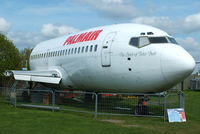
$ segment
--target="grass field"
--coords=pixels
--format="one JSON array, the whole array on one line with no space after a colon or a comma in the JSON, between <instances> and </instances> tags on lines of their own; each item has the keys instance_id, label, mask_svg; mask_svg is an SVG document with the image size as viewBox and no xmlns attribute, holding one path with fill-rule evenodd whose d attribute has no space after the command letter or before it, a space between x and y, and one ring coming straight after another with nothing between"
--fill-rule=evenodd
<instances>
[{"instance_id":1,"label":"grass field","mask_svg":"<svg viewBox=\"0 0 200 134\"><path fill-rule=\"evenodd\" d=\"M173 123L163 122L163 118L148 118L140 117L118 116L100 116L99 115L97 119L93 119L93 115L87 114L76 113L68 112L54 112L42 110L32 109L15 108L7 103L0 102L0 134L200 134L200 92L185 91L186 99L186 111L187 123Z\"/></svg>"}]
</instances>

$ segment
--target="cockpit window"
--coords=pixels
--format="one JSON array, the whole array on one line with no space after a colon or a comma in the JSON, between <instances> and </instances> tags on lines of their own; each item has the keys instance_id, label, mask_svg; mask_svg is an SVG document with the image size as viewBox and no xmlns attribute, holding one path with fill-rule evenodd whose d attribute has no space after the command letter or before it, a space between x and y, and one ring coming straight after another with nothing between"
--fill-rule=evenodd
<instances>
[{"instance_id":1,"label":"cockpit window","mask_svg":"<svg viewBox=\"0 0 200 134\"><path fill-rule=\"evenodd\" d=\"M140 37L135 38L137 37L135 37L131 38L130 42L129 43L130 45L141 48L142 47L148 45L150 43L148 37L144 36Z\"/></svg>"},{"instance_id":2,"label":"cockpit window","mask_svg":"<svg viewBox=\"0 0 200 134\"><path fill-rule=\"evenodd\" d=\"M166 37L149 37L150 44L151 43L168 43L168 41Z\"/></svg>"},{"instance_id":3,"label":"cockpit window","mask_svg":"<svg viewBox=\"0 0 200 134\"><path fill-rule=\"evenodd\" d=\"M154 37L143 36L139 37L135 37L131 38L129 44L138 48L140 48L148 45L152 43L167 43L178 44L174 38L165 36L161 37Z\"/></svg>"},{"instance_id":4,"label":"cockpit window","mask_svg":"<svg viewBox=\"0 0 200 134\"><path fill-rule=\"evenodd\" d=\"M174 38L170 37L168 37L168 39L171 43L176 44L178 44Z\"/></svg>"},{"instance_id":5,"label":"cockpit window","mask_svg":"<svg viewBox=\"0 0 200 134\"><path fill-rule=\"evenodd\" d=\"M149 38L145 36L143 36L139 38L139 47L143 47L150 44Z\"/></svg>"},{"instance_id":6,"label":"cockpit window","mask_svg":"<svg viewBox=\"0 0 200 134\"><path fill-rule=\"evenodd\" d=\"M132 37L129 43L129 44L133 46L138 47L139 43L139 38L137 38L133 37L133 39Z\"/></svg>"}]
</instances>

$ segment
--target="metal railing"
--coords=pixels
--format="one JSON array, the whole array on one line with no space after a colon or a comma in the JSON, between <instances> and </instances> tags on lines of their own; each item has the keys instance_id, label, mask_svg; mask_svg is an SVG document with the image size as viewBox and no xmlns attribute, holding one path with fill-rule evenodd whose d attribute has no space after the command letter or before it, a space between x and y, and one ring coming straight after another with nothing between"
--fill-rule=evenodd
<instances>
[{"instance_id":1,"label":"metal railing","mask_svg":"<svg viewBox=\"0 0 200 134\"><path fill-rule=\"evenodd\" d=\"M126 115L135 116L158 117L164 117L165 120L167 116L166 109L171 108L184 108L184 95L181 91L177 91L167 92L156 94L147 94L125 93L99 93L76 91L70 91L50 90L32 89L34 90L26 89L17 89L13 88L11 89L6 89L6 93L10 98L10 102L15 106L38 108L49 109L53 111L58 110L89 113L94 114L95 118L99 115Z\"/></svg>"}]
</instances>

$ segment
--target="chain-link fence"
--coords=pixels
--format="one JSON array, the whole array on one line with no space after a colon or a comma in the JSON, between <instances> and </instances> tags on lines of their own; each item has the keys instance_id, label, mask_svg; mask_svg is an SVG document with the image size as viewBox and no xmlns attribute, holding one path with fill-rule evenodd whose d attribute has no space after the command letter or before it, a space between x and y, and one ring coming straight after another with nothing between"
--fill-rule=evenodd
<instances>
[{"instance_id":1,"label":"chain-link fence","mask_svg":"<svg viewBox=\"0 0 200 134\"><path fill-rule=\"evenodd\" d=\"M0 102L9 102L10 98L10 88L4 87L0 87Z\"/></svg>"},{"instance_id":2,"label":"chain-link fence","mask_svg":"<svg viewBox=\"0 0 200 134\"><path fill-rule=\"evenodd\" d=\"M18 89L14 90L11 90L11 95L10 99L12 104L16 106L28 107L35 108L51 109L53 111L59 109L59 107L56 107L55 104L55 93L51 90L42 90L36 89L38 90L22 89Z\"/></svg>"},{"instance_id":3,"label":"chain-link fence","mask_svg":"<svg viewBox=\"0 0 200 134\"><path fill-rule=\"evenodd\" d=\"M79 112L91 113L97 115L97 94L92 92L73 91L60 91L56 90L55 93L55 100L56 106L60 107L60 110L70 111Z\"/></svg>"},{"instance_id":4,"label":"chain-link fence","mask_svg":"<svg viewBox=\"0 0 200 134\"><path fill-rule=\"evenodd\" d=\"M9 94L11 103L16 106L21 106L25 107L38 108L49 109L53 111L56 110L61 110L77 112L82 112L94 114L95 116L104 114L111 115L124 115L136 116L159 117L166 117L166 109L173 108L184 108L184 94L180 91L173 90L173 91L154 94L147 94L125 93L99 93L76 91L68 91L50 90L32 89L34 90L26 89L16 89L12 88L12 90L8 89L1 93L5 94Z\"/></svg>"},{"instance_id":5,"label":"chain-link fence","mask_svg":"<svg viewBox=\"0 0 200 134\"><path fill-rule=\"evenodd\" d=\"M193 90L199 90L200 92L200 79L198 78L194 78L196 79L191 79L190 82L190 89Z\"/></svg>"},{"instance_id":6,"label":"chain-link fence","mask_svg":"<svg viewBox=\"0 0 200 134\"><path fill-rule=\"evenodd\" d=\"M101 99L98 99L98 113L101 114L123 114L135 116L155 116L159 117L163 116L164 112L164 96L161 94L140 94L120 93L113 93L115 94L109 93L100 93Z\"/></svg>"}]
</instances>

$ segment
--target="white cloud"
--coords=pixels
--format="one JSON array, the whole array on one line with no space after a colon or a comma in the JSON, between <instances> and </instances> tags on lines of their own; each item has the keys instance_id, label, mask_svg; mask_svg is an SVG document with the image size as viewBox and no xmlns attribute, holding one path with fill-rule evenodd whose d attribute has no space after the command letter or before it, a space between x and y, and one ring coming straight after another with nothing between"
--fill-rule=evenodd
<instances>
[{"instance_id":1,"label":"white cloud","mask_svg":"<svg viewBox=\"0 0 200 134\"><path fill-rule=\"evenodd\" d=\"M13 42L16 46L16 47L20 49L27 48L32 48L37 44L40 42L45 40L44 36L41 36L43 35L39 33L27 32L9 32L8 37L9 39L13 41Z\"/></svg>"},{"instance_id":2,"label":"white cloud","mask_svg":"<svg viewBox=\"0 0 200 134\"><path fill-rule=\"evenodd\" d=\"M123 0L102 0L102 2L107 3L121 3L119 4L123 3Z\"/></svg>"},{"instance_id":3,"label":"white cloud","mask_svg":"<svg viewBox=\"0 0 200 134\"><path fill-rule=\"evenodd\" d=\"M20 49L27 48L32 48L39 43L46 40L56 37L68 34L79 31L78 29L69 26L63 25L46 24L45 23L41 29L41 32L9 32L8 34L8 38L12 40L15 45Z\"/></svg>"},{"instance_id":4,"label":"white cloud","mask_svg":"<svg viewBox=\"0 0 200 134\"><path fill-rule=\"evenodd\" d=\"M200 42L196 41L194 38L190 37L185 37L187 38L177 38L177 42L189 52L197 61L200 61L200 54L199 56L200 48Z\"/></svg>"},{"instance_id":5,"label":"white cloud","mask_svg":"<svg viewBox=\"0 0 200 134\"><path fill-rule=\"evenodd\" d=\"M135 23L144 24L145 24L157 27L165 30L170 33L174 33L175 31L174 32L175 28L174 30L175 27L174 22L168 17L163 17L151 16L147 17L149 16L145 16L141 17L138 17L131 20L131 22Z\"/></svg>"},{"instance_id":6,"label":"white cloud","mask_svg":"<svg viewBox=\"0 0 200 134\"><path fill-rule=\"evenodd\" d=\"M103 16L104 16L116 19L129 18L135 17L143 14L143 12L138 9L135 7L134 7L132 2L130 1L132 0L81 0L81 2L83 2L89 5L96 10Z\"/></svg>"},{"instance_id":7,"label":"white cloud","mask_svg":"<svg viewBox=\"0 0 200 134\"><path fill-rule=\"evenodd\" d=\"M7 33L9 30L11 26L11 25L8 21L1 17L0 18L0 32Z\"/></svg>"},{"instance_id":8,"label":"white cloud","mask_svg":"<svg viewBox=\"0 0 200 134\"><path fill-rule=\"evenodd\" d=\"M67 8L59 7L41 7L39 8L31 8L23 9L18 12L21 14L28 14L26 13L37 15L48 15L58 13L62 13L60 12L65 13L67 13L71 11Z\"/></svg>"},{"instance_id":9,"label":"white cloud","mask_svg":"<svg viewBox=\"0 0 200 134\"><path fill-rule=\"evenodd\" d=\"M191 32L200 31L200 13L198 13L196 14L190 15L184 18L183 23L184 30L187 32Z\"/></svg>"},{"instance_id":10,"label":"white cloud","mask_svg":"<svg viewBox=\"0 0 200 134\"><path fill-rule=\"evenodd\" d=\"M44 24L41 31L42 31L42 34L47 37L56 37L72 33L79 31L78 29L68 26L64 25L60 25L48 24Z\"/></svg>"},{"instance_id":11,"label":"white cloud","mask_svg":"<svg viewBox=\"0 0 200 134\"><path fill-rule=\"evenodd\" d=\"M132 19L131 22L136 23L146 24L149 25L157 27L162 29L166 31L171 34L183 33L186 34L196 32L200 32L200 13L198 13L196 14L190 15L185 17L180 20L172 20L171 18L164 16L145 16L137 17Z\"/></svg>"}]
</instances>

